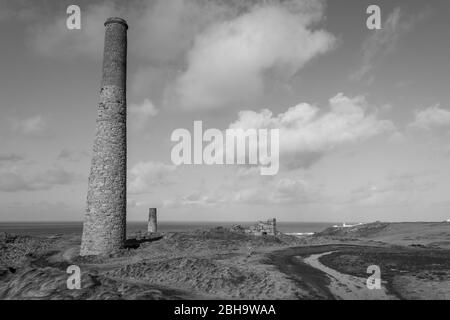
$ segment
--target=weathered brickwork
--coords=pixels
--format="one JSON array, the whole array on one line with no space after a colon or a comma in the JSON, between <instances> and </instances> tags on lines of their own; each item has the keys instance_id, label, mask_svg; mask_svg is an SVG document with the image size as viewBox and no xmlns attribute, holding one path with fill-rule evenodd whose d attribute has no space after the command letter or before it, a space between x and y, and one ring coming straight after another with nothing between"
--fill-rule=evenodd
<instances>
[{"instance_id":1,"label":"weathered brickwork","mask_svg":"<svg viewBox=\"0 0 450 320\"><path fill-rule=\"evenodd\" d=\"M105 23L105 40L102 84L100 95L92 160L88 186L87 203L80 254L84 256L109 254L123 248L126 238L126 185L127 157L126 108L126 69L127 47L127 23L121 18L110 18Z\"/></svg>"}]
</instances>

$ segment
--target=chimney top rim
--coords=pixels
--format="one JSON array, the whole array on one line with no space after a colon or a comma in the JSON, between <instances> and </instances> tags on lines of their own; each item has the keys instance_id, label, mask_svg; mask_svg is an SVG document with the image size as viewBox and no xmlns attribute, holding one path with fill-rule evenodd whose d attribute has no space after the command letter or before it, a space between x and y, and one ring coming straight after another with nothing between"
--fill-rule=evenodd
<instances>
[{"instance_id":1,"label":"chimney top rim","mask_svg":"<svg viewBox=\"0 0 450 320\"><path fill-rule=\"evenodd\" d=\"M114 23L118 23L124 25L128 30L128 26L127 21L119 17L109 17L104 24L105 28L108 24Z\"/></svg>"}]
</instances>

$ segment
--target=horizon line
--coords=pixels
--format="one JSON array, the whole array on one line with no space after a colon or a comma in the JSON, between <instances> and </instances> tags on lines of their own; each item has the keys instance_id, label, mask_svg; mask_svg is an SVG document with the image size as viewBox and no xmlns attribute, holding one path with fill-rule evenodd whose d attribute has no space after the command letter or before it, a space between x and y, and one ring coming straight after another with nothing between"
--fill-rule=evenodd
<instances>
[{"instance_id":1,"label":"horizon line","mask_svg":"<svg viewBox=\"0 0 450 320\"><path fill-rule=\"evenodd\" d=\"M445 219L443 220L415 220L393 221L377 220L368 222L358 221L359 222L353 221L305 221L283 220L277 220L277 223L343 223L341 222L350 223L362 223L364 224L380 222L383 223L430 223L447 222ZM265 221L267 219L260 219L256 220L222 220L218 221L210 220L195 220L191 221L183 220L159 220L158 223L223 223L253 223L261 221ZM0 223L82 223L85 221L79 220L52 220L38 221L34 220L26 221L1 221L0 219ZM132 221L127 221L127 223L147 223L149 220L130 220Z\"/></svg>"}]
</instances>

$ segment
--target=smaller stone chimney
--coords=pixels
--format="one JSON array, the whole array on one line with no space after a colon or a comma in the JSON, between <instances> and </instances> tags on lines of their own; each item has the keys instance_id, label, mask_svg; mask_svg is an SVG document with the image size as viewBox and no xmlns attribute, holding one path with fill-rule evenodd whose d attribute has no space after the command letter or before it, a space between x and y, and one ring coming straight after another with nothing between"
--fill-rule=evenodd
<instances>
[{"instance_id":1,"label":"smaller stone chimney","mask_svg":"<svg viewBox=\"0 0 450 320\"><path fill-rule=\"evenodd\" d=\"M148 228L148 232L151 233L156 233L157 231L157 209L155 208L150 208L149 211Z\"/></svg>"}]
</instances>

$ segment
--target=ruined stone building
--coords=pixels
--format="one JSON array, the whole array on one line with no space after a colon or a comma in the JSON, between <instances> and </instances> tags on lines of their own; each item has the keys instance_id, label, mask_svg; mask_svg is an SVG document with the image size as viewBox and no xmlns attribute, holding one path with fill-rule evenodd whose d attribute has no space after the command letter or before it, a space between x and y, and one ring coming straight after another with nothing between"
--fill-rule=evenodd
<instances>
[{"instance_id":1,"label":"ruined stone building","mask_svg":"<svg viewBox=\"0 0 450 320\"><path fill-rule=\"evenodd\" d=\"M274 218L266 221L267 222L260 221L256 224L249 227L246 231L246 233L247 233L260 236L265 235L277 236L276 223L276 219Z\"/></svg>"},{"instance_id":2,"label":"ruined stone building","mask_svg":"<svg viewBox=\"0 0 450 320\"><path fill-rule=\"evenodd\" d=\"M93 155L88 185L87 206L83 228L82 240L80 254L84 256L106 254L116 251L124 246L126 238L126 178L127 167L126 94L127 42L127 32L128 26L125 20L118 18L109 18L105 23L105 34L102 81L96 126L96 132L93 149Z\"/></svg>"},{"instance_id":3,"label":"ruined stone building","mask_svg":"<svg viewBox=\"0 0 450 320\"><path fill-rule=\"evenodd\" d=\"M277 234L276 223L276 219L274 218L266 221L267 222L260 221L253 225L248 228L245 228L240 225L236 225L231 228L232 231L236 232L249 234L257 236L261 236L266 235L276 236Z\"/></svg>"}]
</instances>

